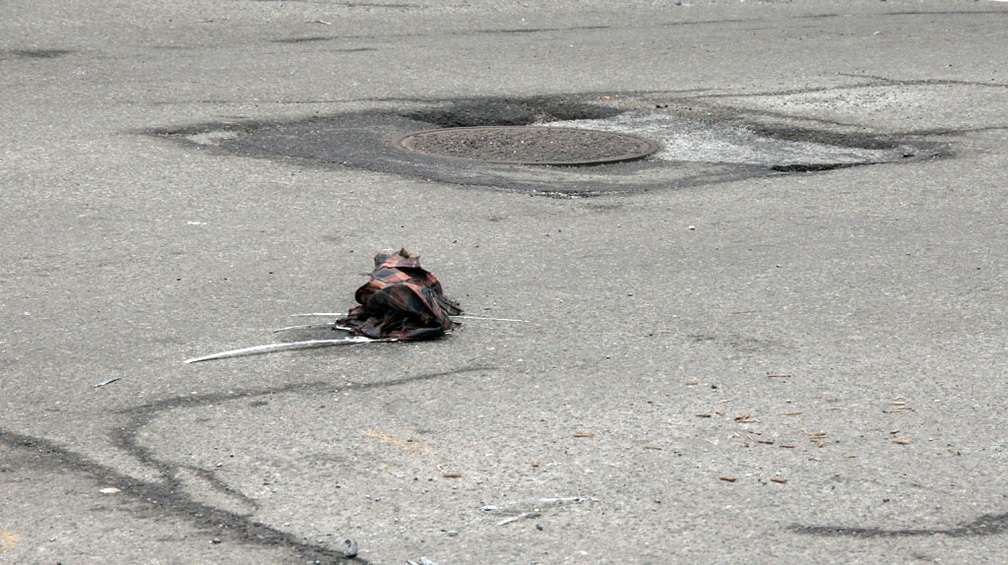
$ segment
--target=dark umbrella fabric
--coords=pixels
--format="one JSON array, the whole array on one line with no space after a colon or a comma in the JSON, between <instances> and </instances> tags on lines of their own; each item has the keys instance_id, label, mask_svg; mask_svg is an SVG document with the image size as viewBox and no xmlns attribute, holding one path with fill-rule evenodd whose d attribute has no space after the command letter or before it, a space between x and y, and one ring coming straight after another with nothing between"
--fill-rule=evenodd
<instances>
[{"instance_id":1,"label":"dark umbrella fabric","mask_svg":"<svg viewBox=\"0 0 1008 565\"><path fill-rule=\"evenodd\" d=\"M378 339L421 340L439 337L452 328L454 323L450 317L463 313L459 304L447 298L443 293L441 285L435 276L421 267L418 256L403 249L393 255L380 253L375 258L375 268L368 283L357 289L354 297L360 305L351 309L346 317L337 321L337 325L348 328L352 334Z\"/></svg>"}]
</instances>

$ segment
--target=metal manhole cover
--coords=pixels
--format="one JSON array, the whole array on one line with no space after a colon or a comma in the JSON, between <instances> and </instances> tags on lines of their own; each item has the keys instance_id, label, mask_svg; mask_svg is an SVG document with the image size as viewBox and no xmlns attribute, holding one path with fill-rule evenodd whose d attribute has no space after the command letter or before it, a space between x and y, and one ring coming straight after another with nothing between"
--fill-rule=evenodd
<instances>
[{"instance_id":1,"label":"metal manhole cover","mask_svg":"<svg viewBox=\"0 0 1008 565\"><path fill-rule=\"evenodd\" d=\"M412 133L399 138L394 142L397 146L408 151L429 155L460 158L500 164L543 165L566 166L604 164L643 158L660 149L657 144L649 140L626 134L574 128L531 126L480 126L433 129Z\"/></svg>"}]
</instances>

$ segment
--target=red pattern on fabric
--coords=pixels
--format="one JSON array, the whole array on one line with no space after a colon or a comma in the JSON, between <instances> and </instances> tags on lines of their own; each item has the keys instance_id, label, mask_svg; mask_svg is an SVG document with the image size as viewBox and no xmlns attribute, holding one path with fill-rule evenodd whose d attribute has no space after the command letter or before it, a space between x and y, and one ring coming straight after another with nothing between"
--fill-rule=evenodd
<instances>
[{"instance_id":1,"label":"red pattern on fabric","mask_svg":"<svg viewBox=\"0 0 1008 565\"><path fill-rule=\"evenodd\" d=\"M346 317L337 321L337 325L348 327L352 334L376 338L391 338L403 340L431 339L442 335L455 325L450 316L459 315L462 311L458 303L447 298L444 294L440 283L434 275L421 267L418 256L403 249L393 255L379 253L375 258L375 268L371 274L369 282L356 290L355 297L360 306L351 309Z\"/></svg>"}]
</instances>

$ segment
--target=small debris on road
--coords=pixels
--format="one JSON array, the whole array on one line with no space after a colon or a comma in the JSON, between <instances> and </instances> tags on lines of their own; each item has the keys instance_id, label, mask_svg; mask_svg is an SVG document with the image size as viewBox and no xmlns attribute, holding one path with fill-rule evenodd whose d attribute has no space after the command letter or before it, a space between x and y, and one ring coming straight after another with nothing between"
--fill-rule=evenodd
<instances>
[{"instance_id":1,"label":"small debris on road","mask_svg":"<svg viewBox=\"0 0 1008 565\"><path fill-rule=\"evenodd\" d=\"M515 516L505 519L497 523L497 526L501 526L518 521L523 519L539 517L541 514L538 512L525 512Z\"/></svg>"},{"instance_id":2,"label":"small debris on road","mask_svg":"<svg viewBox=\"0 0 1008 565\"><path fill-rule=\"evenodd\" d=\"M573 497L545 498L523 500L510 502L499 505L495 505L487 503L482 503L481 510L488 512L505 512L509 507L520 506L532 506L537 507L543 505L570 503L578 503L583 502L588 499L581 496Z\"/></svg>"},{"instance_id":3,"label":"small debris on road","mask_svg":"<svg viewBox=\"0 0 1008 565\"><path fill-rule=\"evenodd\" d=\"M439 565L431 560L421 557L414 561L412 560L406 560L406 565Z\"/></svg>"},{"instance_id":4,"label":"small debris on road","mask_svg":"<svg viewBox=\"0 0 1008 565\"><path fill-rule=\"evenodd\" d=\"M345 543L347 546L342 555L346 558L355 558L358 554L358 545L356 541L352 539L346 539Z\"/></svg>"}]
</instances>

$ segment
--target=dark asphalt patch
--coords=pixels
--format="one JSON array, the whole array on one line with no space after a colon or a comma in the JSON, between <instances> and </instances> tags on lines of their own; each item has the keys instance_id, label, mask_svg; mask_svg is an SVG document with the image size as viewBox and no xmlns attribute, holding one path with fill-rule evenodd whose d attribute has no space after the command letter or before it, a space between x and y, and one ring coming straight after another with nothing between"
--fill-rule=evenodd
<instances>
[{"instance_id":1,"label":"dark asphalt patch","mask_svg":"<svg viewBox=\"0 0 1008 565\"><path fill-rule=\"evenodd\" d=\"M578 97L552 96L544 97L510 98L488 97L435 101L428 107L400 112L404 118L443 128L489 126L526 126L538 123L546 123L571 120L599 120L616 116L625 111L611 105L604 105L600 101Z\"/></svg>"},{"instance_id":2,"label":"dark asphalt patch","mask_svg":"<svg viewBox=\"0 0 1008 565\"><path fill-rule=\"evenodd\" d=\"M796 124L799 118L769 117L717 106L715 102L694 97L681 100L652 93L645 95L566 95L509 99L501 98L477 98L403 103L399 110L380 109L324 116L293 122L214 124L148 132L239 156L301 161L308 166L343 166L415 177L464 186L479 186L564 198L633 193L711 185L763 176L823 172L842 168L929 159L942 155L941 146L910 134L857 134ZM517 160L465 158L473 155L403 150L401 140L438 128L541 126L598 131L650 140L660 148L635 161L601 160L602 165L571 167L578 159Z\"/></svg>"}]
</instances>

